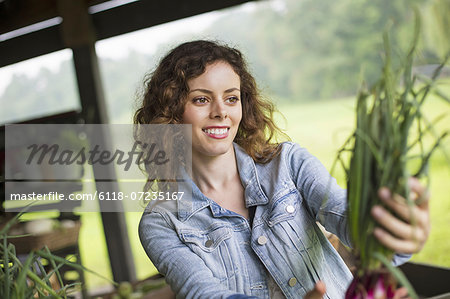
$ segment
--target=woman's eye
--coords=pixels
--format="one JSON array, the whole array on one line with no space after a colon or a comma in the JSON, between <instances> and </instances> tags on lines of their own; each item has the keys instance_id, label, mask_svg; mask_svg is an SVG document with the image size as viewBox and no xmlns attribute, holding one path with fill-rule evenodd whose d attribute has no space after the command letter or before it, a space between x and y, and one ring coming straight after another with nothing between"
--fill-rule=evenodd
<instances>
[{"instance_id":1,"label":"woman's eye","mask_svg":"<svg viewBox=\"0 0 450 299\"><path fill-rule=\"evenodd\" d=\"M231 103L235 103L239 101L238 97L232 96L234 97L230 97L226 99L226 102Z\"/></svg>"},{"instance_id":2,"label":"woman's eye","mask_svg":"<svg viewBox=\"0 0 450 299\"><path fill-rule=\"evenodd\" d=\"M207 98L205 97L196 97L198 98L194 98L193 101L195 103L203 104L207 102Z\"/></svg>"}]
</instances>

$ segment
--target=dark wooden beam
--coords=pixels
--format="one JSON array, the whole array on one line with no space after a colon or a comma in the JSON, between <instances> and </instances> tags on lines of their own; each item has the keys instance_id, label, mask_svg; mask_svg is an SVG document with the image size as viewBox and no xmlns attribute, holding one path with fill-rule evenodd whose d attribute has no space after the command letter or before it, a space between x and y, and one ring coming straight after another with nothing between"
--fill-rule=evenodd
<instances>
[{"instance_id":1,"label":"dark wooden beam","mask_svg":"<svg viewBox=\"0 0 450 299\"><path fill-rule=\"evenodd\" d=\"M59 26L53 26L44 29L4 41L0 43L0 67L5 66L36 57L58 51L66 48L61 38Z\"/></svg>"},{"instance_id":2,"label":"dark wooden beam","mask_svg":"<svg viewBox=\"0 0 450 299\"><path fill-rule=\"evenodd\" d=\"M82 110L81 114L87 124L107 124L108 120L98 61L95 49L95 39L91 21L85 4L81 1L65 0L58 0L58 8L64 19L61 30L65 44L72 49L75 69ZM116 282L127 281L136 281L136 275L133 256L128 236L125 214L118 211L123 211L122 203L117 201L113 202L99 201L103 226L113 278ZM117 193L119 189L113 164L102 165L94 164L93 169L97 191ZM103 132L97 132L94 143L107 145L111 139L107 130ZM101 183L97 178L107 178L111 180L108 184Z\"/></svg>"},{"instance_id":3,"label":"dark wooden beam","mask_svg":"<svg viewBox=\"0 0 450 299\"><path fill-rule=\"evenodd\" d=\"M0 3L0 35L11 31L53 18L57 16L56 0L48 0L44 1L38 0L26 0L28 1L20 0L6 0Z\"/></svg>"},{"instance_id":4,"label":"dark wooden beam","mask_svg":"<svg viewBox=\"0 0 450 299\"><path fill-rule=\"evenodd\" d=\"M92 21L97 40L104 39L141 29L191 16L240 4L252 1L250 0L223 0L219 1L203 0L193 0L189 1L177 0L156 1L148 0L141 0L99 12L92 15ZM61 39L60 29L61 25L56 25L47 28L0 42L0 67L6 66L15 63L42 55L51 53L68 47Z\"/></svg>"},{"instance_id":5,"label":"dark wooden beam","mask_svg":"<svg viewBox=\"0 0 450 299\"><path fill-rule=\"evenodd\" d=\"M53 18L59 15L57 4L57 0L4 0L0 2L0 34L2 34ZM89 6L109 1L110 0L82 0Z\"/></svg>"},{"instance_id":6,"label":"dark wooden beam","mask_svg":"<svg viewBox=\"0 0 450 299\"><path fill-rule=\"evenodd\" d=\"M157 1L141 0L98 13L93 15L93 23L99 40L104 39L161 24L212 11L226 8L244 3L251 0L223 0L219 1L203 0L192 0L188 1L182 0L169 0Z\"/></svg>"}]
</instances>

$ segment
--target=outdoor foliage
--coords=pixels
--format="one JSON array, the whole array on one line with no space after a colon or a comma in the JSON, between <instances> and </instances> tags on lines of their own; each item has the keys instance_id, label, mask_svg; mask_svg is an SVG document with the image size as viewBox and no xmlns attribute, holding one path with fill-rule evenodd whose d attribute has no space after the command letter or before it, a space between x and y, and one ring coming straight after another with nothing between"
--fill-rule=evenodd
<instances>
[{"instance_id":1,"label":"outdoor foliage","mask_svg":"<svg viewBox=\"0 0 450 299\"><path fill-rule=\"evenodd\" d=\"M0 298L22 299L23 298L66 298L70 294L80 290L81 284L77 283L65 285L59 270L63 266L68 266L72 268L93 273L101 278L101 276L78 264L52 254L47 247L40 250L32 251L28 254L25 261L21 261L16 253L16 247L7 240L23 236L8 236L8 232L13 225L18 222L22 214L18 214L12 219L7 222L0 230ZM109 279L105 279L111 282ZM46 267L47 265L51 268Z\"/></svg>"}]
</instances>

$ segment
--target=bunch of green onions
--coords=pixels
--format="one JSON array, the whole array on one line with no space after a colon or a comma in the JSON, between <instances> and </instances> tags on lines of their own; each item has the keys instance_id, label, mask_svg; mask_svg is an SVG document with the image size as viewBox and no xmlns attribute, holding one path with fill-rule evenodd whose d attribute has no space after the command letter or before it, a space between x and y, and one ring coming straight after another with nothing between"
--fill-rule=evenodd
<instances>
[{"instance_id":1,"label":"bunch of green onions","mask_svg":"<svg viewBox=\"0 0 450 299\"><path fill-rule=\"evenodd\" d=\"M431 79L424 78L418 89L418 75L412 75L412 66L420 29L418 14L416 12L416 24L413 45L398 68L394 68L393 57L388 34L384 34L385 60L382 74L377 82L369 89L365 88L360 91L357 98L356 117L357 128L346 142L339 152L337 159L344 167L347 177L348 209L348 222L354 255L357 259L357 269L354 280L347 291L346 298L392 298L397 281L407 288L412 299L418 297L402 273L390 265L394 253L382 245L372 234L377 222L369 215L373 205L383 205L378 195L380 187L388 187L392 192L403 196L411 207L419 202L410 199L407 181L410 176L424 176L430 157L447 133L438 135L433 128L435 122L429 122L422 113L422 107L427 97L433 93L450 102L447 98L435 89L435 81L448 58L434 73ZM433 145L427 149L423 141L425 135L432 135L435 140ZM346 164L342 156L346 151L351 153L350 165ZM415 160L417 167L415 172L409 172L410 160ZM413 140L408 140L410 136L415 136Z\"/></svg>"}]
</instances>

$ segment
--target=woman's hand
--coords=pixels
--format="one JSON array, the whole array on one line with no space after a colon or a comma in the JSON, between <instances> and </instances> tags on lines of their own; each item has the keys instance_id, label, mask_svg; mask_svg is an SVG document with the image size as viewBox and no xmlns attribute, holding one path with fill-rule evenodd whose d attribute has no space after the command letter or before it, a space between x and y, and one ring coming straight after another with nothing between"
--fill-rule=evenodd
<instances>
[{"instance_id":1,"label":"woman's hand","mask_svg":"<svg viewBox=\"0 0 450 299\"><path fill-rule=\"evenodd\" d=\"M428 201L430 196L426 188L421 184L417 178L411 177L408 182L411 191L410 196L413 201L417 201L417 205L408 206L405 199L397 194L392 195L389 189L383 187L379 191L379 196L383 203L388 207L396 214L395 216L390 212L381 206L377 205L372 208L371 213L374 218L381 226L374 229L374 234L382 244L398 253L403 253L410 254L419 252L423 247L428 237L430 230L429 208Z\"/></svg>"},{"instance_id":2,"label":"woman's hand","mask_svg":"<svg viewBox=\"0 0 450 299\"><path fill-rule=\"evenodd\" d=\"M325 282L324 284L322 281L318 281L315 285L314 289L310 291L305 295L304 299L322 299L325 294L326 290Z\"/></svg>"}]
</instances>

